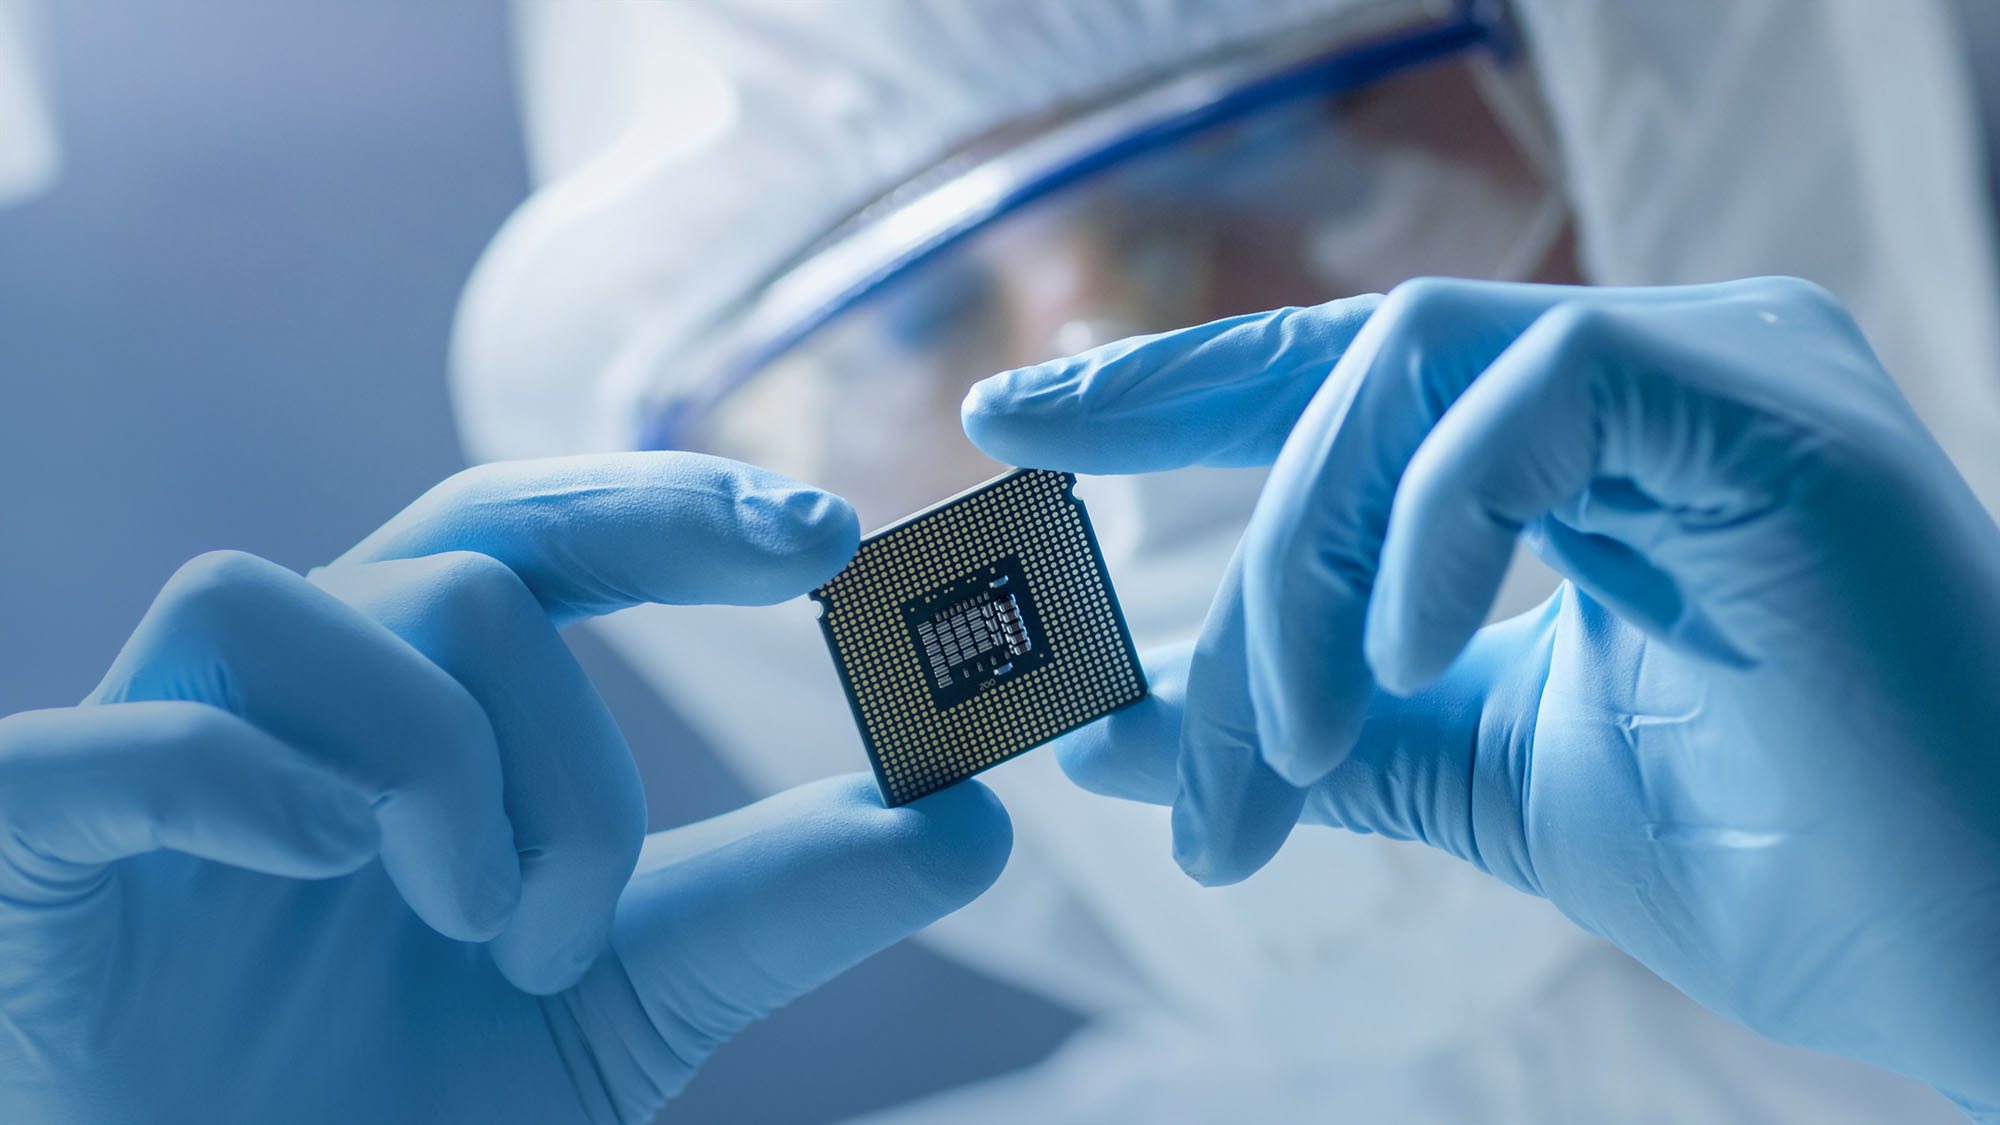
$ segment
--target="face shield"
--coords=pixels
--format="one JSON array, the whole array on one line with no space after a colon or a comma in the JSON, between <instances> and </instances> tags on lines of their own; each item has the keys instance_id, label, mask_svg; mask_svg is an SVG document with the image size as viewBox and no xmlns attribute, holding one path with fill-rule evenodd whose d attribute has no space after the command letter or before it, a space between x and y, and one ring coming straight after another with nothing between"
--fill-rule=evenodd
<instances>
[{"instance_id":1,"label":"face shield","mask_svg":"<svg viewBox=\"0 0 2000 1125\"><path fill-rule=\"evenodd\" d=\"M1474 7L1429 19L1405 7L1397 21L1382 7L1341 12L1276 42L1233 48L979 137L863 206L670 350L638 352L640 447L700 450L773 468L846 496L873 528L1000 472L965 441L957 418L966 389L985 375L1130 336L1267 308L1385 289L1416 274L1515 279L1568 279L1566 206L1556 185L1550 139L1496 9Z\"/></svg>"}]
</instances>

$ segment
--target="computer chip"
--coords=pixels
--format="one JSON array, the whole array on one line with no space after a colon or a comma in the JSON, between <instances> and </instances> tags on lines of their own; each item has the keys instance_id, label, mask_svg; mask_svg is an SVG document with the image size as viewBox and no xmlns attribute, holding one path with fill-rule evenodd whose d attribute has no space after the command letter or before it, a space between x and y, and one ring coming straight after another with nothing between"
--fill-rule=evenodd
<instances>
[{"instance_id":1,"label":"computer chip","mask_svg":"<svg viewBox=\"0 0 2000 1125\"><path fill-rule=\"evenodd\" d=\"M811 595L821 604L820 622L887 805L898 806L955 783L1146 696L1143 674L1072 474L1043 470L1015 470L866 537L850 565Z\"/></svg>"}]
</instances>

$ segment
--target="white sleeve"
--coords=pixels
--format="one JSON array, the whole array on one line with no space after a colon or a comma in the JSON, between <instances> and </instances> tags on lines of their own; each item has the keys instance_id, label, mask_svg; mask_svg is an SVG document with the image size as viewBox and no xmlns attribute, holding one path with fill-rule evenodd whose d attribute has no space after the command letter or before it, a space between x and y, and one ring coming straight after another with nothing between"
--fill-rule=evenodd
<instances>
[{"instance_id":1,"label":"white sleeve","mask_svg":"<svg viewBox=\"0 0 2000 1125\"><path fill-rule=\"evenodd\" d=\"M1947 7L1939 0L1882 4L1784 0L1680 0L1673 4L1636 4L1615 0L1517 0L1560 140L1586 275L1594 284L1647 285L1698 283L1765 274L1794 274L1826 286L1848 306L1910 402L1990 508L2000 507L2000 321L1992 223L1980 149L1975 91Z\"/></svg>"}]
</instances>

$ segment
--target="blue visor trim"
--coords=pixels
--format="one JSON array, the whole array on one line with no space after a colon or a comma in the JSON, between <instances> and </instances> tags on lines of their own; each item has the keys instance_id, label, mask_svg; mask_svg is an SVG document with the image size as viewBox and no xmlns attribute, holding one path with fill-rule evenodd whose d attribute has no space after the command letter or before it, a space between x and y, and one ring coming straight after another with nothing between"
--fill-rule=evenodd
<instances>
[{"instance_id":1,"label":"blue visor trim","mask_svg":"<svg viewBox=\"0 0 2000 1125\"><path fill-rule=\"evenodd\" d=\"M639 440L642 450L680 449L692 426L721 400L823 326L919 266L994 223L1035 202L1102 171L1270 108L1309 98L1346 94L1411 70L1483 47L1505 62L1514 52L1513 33L1500 0L1469 0L1449 18L1371 38L1272 73L1191 110L1159 120L1033 178L1026 179L979 207L969 209L950 226L893 258L753 347L727 360L707 387L664 404L645 421Z\"/></svg>"}]
</instances>

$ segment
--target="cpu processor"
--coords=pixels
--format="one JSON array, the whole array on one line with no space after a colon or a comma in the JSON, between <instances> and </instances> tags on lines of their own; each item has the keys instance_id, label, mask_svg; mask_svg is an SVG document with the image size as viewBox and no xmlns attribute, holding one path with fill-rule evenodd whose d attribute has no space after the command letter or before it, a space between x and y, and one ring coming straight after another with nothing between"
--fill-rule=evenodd
<instances>
[{"instance_id":1,"label":"cpu processor","mask_svg":"<svg viewBox=\"0 0 2000 1125\"><path fill-rule=\"evenodd\" d=\"M1144 677L1084 506L1074 495L1075 475L1047 470L1015 470L867 536L849 566L811 594L821 606L820 623L887 805L902 805L975 774L1146 696Z\"/></svg>"}]
</instances>

